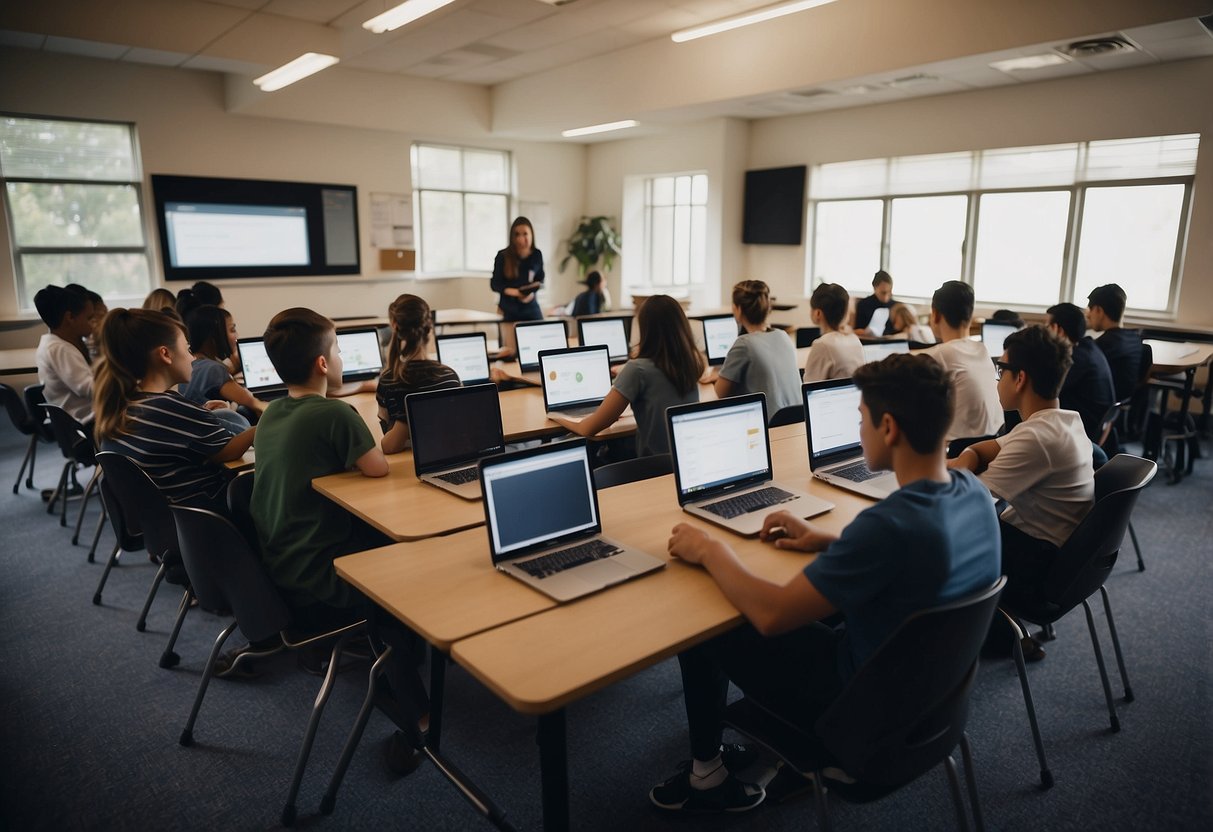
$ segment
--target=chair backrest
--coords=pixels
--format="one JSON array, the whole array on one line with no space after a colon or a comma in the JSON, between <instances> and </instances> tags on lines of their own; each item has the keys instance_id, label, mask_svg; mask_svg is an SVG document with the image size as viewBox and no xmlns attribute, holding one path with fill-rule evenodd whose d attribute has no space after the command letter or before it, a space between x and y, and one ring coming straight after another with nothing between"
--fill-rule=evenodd
<instances>
[{"instance_id":1,"label":"chair backrest","mask_svg":"<svg viewBox=\"0 0 1213 832\"><path fill-rule=\"evenodd\" d=\"M95 464L93 440L89 431L84 428L82 424L59 406L43 402L41 406L48 416L55 439L65 459L87 465Z\"/></svg>"},{"instance_id":2,"label":"chair backrest","mask_svg":"<svg viewBox=\"0 0 1213 832\"><path fill-rule=\"evenodd\" d=\"M104 474L103 481L107 483L119 507L121 517L127 528L142 534L143 543L149 554L171 566L179 564L181 559L176 529L166 497L142 469L129 458L113 451L97 451L96 458Z\"/></svg>"},{"instance_id":3,"label":"chair backrest","mask_svg":"<svg viewBox=\"0 0 1213 832\"><path fill-rule=\"evenodd\" d=\"M1138 388L1145 387L1149 381L1153 365L1153 353L1152 346L1143 340L1141 348L1138 382Z\"/></svg>"},{"instance_id":4,"label":"chair backrest","mask_svg":"<svg viewBox=\"0 0 1213 832\"><path fill-rule=\"evenodd\" d=\"M907 783L939 763L960 741L967 717L968 696L976 671L978 656L1006 580L1001 576L994 584L964 598L917 613L906 620L859 669L836 700L818 719L814 730L849 775L866 782L892 787Z\"/></svg>"},{"instance_id":5,"label":"chair backrest","mask_svg":"<svg viewBox=\"0 0 1213 832\"><path fill-rule=\"evenodd\" d=\"M51 442L55 441L53 430L45 410L42 405L46 403L43 384L25 386L23 393L26 409L33 423L37 425L40 436L44 441Z\"/></svg>"},{"instance_id":6,"label":"chair backrest","mask_svg":"<svg viewBox=\"0 0 1213 832\"><path fill-rule=\"evenodd\" d=\"M229 484L227 489L226 498L230 518L235 526L244 536L254 552L259 552L260 548L256 529L251 510L251 501L254 482L254 470L248 470L239 473Z\"/></svg>"},{"instance_id":7,"label":"chair backrest","mask_svg":"<svg viewBox=\"0 0 1213 832\"><path fill-rule=\"evenodd\" d=\"M1098 445L1102 447L1106 444L1115 423L1119 416L1121 410L1127 408L1129 400L1123 400L1112 403L1102 416L1100 420Z\"/></svg>"},{"instance_id":8,"label":"chair backrest","mask_svg":"<svg viewBox=\"0 0 1213 832\"><path fill-rule=\"evenodd\" d=\"M1118 454L1095 472L1096 502L1062 547L1046 578L1042 593L1044 600L1062 612L1067 611L1087 598L1102 585L1114 566L1136 501L1142 489L1151 481L1157 470L1156 462L1127 454Z\"/></svg>"},{"instance_id":9,"label":"chair backrest","mask_svg":"<svg viewBox=\"0 0 1213 832\"><path fill-rule=\"evenodd\" d=\"M768 427L772 428L799 423L805 422L805 412L802 404L788 406L780 409L769 420Z\"/></svg>"},{"instance_id":10,"label":"chair backrest","mask_svg":"<svg viewBox=\"0 0 1213 832\"><path fill-rule=\"evenodd\" d=\"M38 430L28 412L20 394L13 388L6 384L0 383L0 398L14 427L24 435L31 435L36 434Z\"/></svg>"},{"instance_id":11,"label":"chair backrest","mask_svg":"<svg viewBox=\"0 0 1213 832\"><path fill-rule=\"evenodd\" d=\"M658 454L604 465L592 470L596 489L604 489L673 473L673 462L670 454Z\"/></svg>"},{"instance_id":12,"label":"chair backrest","mask_svg":"<svg viewBox=\"0 0 1213 832\"><path fill-rule=\"evenodd\" d=\"M949 459L957 458L964 449L974 444L990 439L995 438L992 434L980 436L961 437L952 440L948 443L945 456Z\"/></svg>"},{"instance_id":13,"label":"chair backrest","mask_svg":"<svg viewBox=\"0 0 1213 832\"><path fill-rule=\"evenodd\" d=\"M175 522L182 555L193 590L203 608L210 610L231 610L244 636L250 641L260 641L286 629L291 621L289 610L246 539L230 521L215 512L192 507L172 506L171 511Z\"/></svg>"}]
</instances>

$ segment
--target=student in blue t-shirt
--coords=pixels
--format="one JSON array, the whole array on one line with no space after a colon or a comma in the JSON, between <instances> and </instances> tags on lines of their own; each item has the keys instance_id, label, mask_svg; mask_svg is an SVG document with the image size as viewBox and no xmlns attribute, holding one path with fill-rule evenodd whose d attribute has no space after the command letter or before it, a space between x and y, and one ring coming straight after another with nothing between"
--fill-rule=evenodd
<instances>
[{"instance_id":1,"label":"student in blue t-shirt","mask_svg":"<svg viewBox=\"0 0 1213 832\"><path fill-rule=\"evenodd\" d=\"M750 573L727 544L686 523L674 527L668 550L683 561L703 566L749 623L679 655L693 759L689 765L650 791L650 800L661 809L686 812L745 811L764 801L763 787L743 782L733 773L749 766L751 754L742 746L722 746L722 723L729 681L780 712L781 716L808 732L858 669L909 615L990 586L1000 574L1000 543L997 518L987 490L971 473L947 470L943 439L952 416L953 395L946 371L928 356L895 355L857 369L853 378L863 395L858 415L864 456L870 468L895 472L901 489L860 514L837 538L784 511L766 517L761 537L779 548L820 553L800 574L782 586ZM821 622L838 613L845 618L845 629L834 629Z\"/></svg>"}]
</instances>

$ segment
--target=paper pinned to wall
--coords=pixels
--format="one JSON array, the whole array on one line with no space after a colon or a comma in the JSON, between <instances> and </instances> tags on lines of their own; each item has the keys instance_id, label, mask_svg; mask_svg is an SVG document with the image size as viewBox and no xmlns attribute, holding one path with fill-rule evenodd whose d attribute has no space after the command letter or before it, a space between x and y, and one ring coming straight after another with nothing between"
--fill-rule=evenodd
<instances>
[{"instance_id":1,"label":"paper pinned to wall","mask_svg":"<svg viewBox=\"0 0 1213 832\"><path fill-rule=\"evenodd\" d=\"M400 248L411 249L415 248L414 241L413 209L411 195L405 194L379 193L369 193L371 213L371 244L377 248Z\"/></svg>"}]
</instances>

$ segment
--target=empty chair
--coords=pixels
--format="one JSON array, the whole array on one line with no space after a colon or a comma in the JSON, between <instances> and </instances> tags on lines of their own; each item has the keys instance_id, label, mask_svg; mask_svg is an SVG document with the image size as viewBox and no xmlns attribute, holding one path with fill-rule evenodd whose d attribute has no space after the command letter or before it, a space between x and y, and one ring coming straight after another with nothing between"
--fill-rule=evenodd
<instances>
[{"instance_id":1,"label":"empty chair","mask_svg":"<svg viewBox=\"0 0 1213 832\"><path fill-rule=\"evenodd\" d=\"M57 500L61 506L60 525L66 526L67 501L70 487L75 480L74 473L78 466L95 467L95 447L90 431L59 406L43 403L42 407L48 416L55 439L66 461L57 486L48 502L48 513L53 513ZM96 470L84 491L74 535L72 539L73 544L78 542L80 528L89 498L96 487Z\"/></svg>"},{"instance_id":2,"label":"empty chair","mask_svg":"<svg viewBox=\"0 0 1213 832\"><path fill-rule=\"evenodd\" d=\"M28 468L28 476L26 480L26 488L33 488L33 477L38 441L53 441L53 437L40 421L34 418L27 409L21 395L13 388L5 384L0 384L0 397L14 427L21 433L29 437L29 443L13 487L13 493L18 494L22 477ZM38 417L43 413L39 409Z\"/></svg>"},{"instance_id":3,"label":"empty chair","mask_svg":"<svg viewBox=\"0 0 1213 832\"><path fill-rule=\"evenodd\" d=\"M672 458L670 454L658 454L613 463L601 466L593 470L594 485L598 489L609 488L629 483L671 474L673 470Z\"/></svg>"},{"instance_id":4,"label":"empty chair","mask_svg":"<svg viewBox=\"0 0 1213 832\"><path fill-rule=\"evenodd\" d=\"M841 769L847 777L827 780L836 793L850 802L870 802L891 793L942 763L946 772L960 828L969 828L952 752L960 744L970 800L978 831L983 827L969 744L964 731L968 713L968 698L977 669L979 653L1006 579L1002 576L993 585L964 598L917 613L906 620L858 670L830 707L816 721L810 731L748 696L732 704L726 712L726 724L764 746L803 777L812 779L820 829L830 828L823 784L827 769Z\"/></svg>"}]
</instances>

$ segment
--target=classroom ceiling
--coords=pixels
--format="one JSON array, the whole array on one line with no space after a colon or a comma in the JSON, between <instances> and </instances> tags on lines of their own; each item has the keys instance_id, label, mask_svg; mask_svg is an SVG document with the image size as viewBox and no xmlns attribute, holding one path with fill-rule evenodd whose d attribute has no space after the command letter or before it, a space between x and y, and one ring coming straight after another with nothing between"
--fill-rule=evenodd
<instances>
[{"instance_id":1,"label":"classroom ceiling","mask_svg":"<svg viewBox=\"0 0 1213 832\"><path fill-rule=\"evenodd\" d=\"M602 85L623 84L633 62L692 46L671 44L671 32L770 5L772 0L461 0L393 32L375 35L362 28L363 21L396 4L393 0L14 0L0 8L0 47L13 47L253 77L309 51L336 55L352 80L364 72L407 79L434 79L495 88L515 112L526 90L556 89L561 78L600 77ZM1213 55L1213 22L1194 16L1211 11L1213 0L1151 0L1126 13L1131 3L1105 3L1104 8L1119 6L1120 16L1059 19L1053 30L1043 21L1019 27L1004 2L989 0L916 0L922 10L938 14L955 2L957 27L986 23L999 37L981 31L968 54L962 32L947 32L934 53L928 44L879 43L871 40L873 9L889 9L888 24L895 27L904 8L877 7L872 0L840 0L834 4L695 43L701 57L728 43L752 44L766 26L772 39L789 35L819 21L852 31L828 32L832 47L848 48L847 59L834 61L839 77L818 66L799 75L787 67L743 86L720 82L708 91L689 82L660 98L647 90L618 90L612 106L601 106L601 121L614 120L634 96L640 115L656 125L709 117L730 116L750 119L844 108L992 86L1010 85ZM1109 36L1121 38L1125 47L1108 53L1067 56L1066 62L1040 69L1005 71L989 67L995 60L1059 52L1076 40ZM559 124L530 125L534 118L493 118L498 133L533 138L555 138ZM593 123L595 107L567 105L566 126ZM1095 25L1101 20L1144 24L1108 29ZM850 55L871 52L870 71ZM986 19L967 11L988 5ZM659 91L668 79L654 78L653 89ZM903 53L911 62L889 67ZM670 59L669 65L681 73L685 64ZM720 69L704 65L705 77Z\"/></svg>"}]
</instances>

